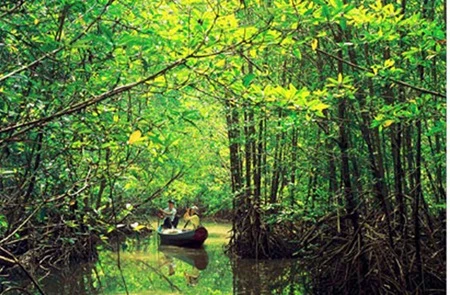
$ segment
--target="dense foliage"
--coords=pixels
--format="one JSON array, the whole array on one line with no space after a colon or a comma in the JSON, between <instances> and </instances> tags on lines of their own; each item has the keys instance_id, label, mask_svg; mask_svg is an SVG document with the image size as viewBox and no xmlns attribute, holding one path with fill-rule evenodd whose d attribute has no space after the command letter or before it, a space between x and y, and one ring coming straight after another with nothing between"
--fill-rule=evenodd
<instances>
[{"instance_id":1,"label":"dense foliage","mask_svg":"<svg viewBox=\"0 0 450 295\"><path fill-rule=\"evenodd\" d=\"M327 276L337 288L382 288L387 292L438 289L445 285L445 147L446 73L445 9L443 1L335 0L287 1L218 1L41 0L35 1L5 1L0 4L0 225L0 263L17 264L16 257L23 256L44 267L95 257L95 245L109 236L119 225L140 222L134 229L143 230L143 225L168 198L176 199L179 210L196 203L204 215L229 216L234 223L230 251L242 257L270 258L305 255L337 269L334 274L318 269L312 271L320 287ZM340 275L347 283L337 282Z\"/></svg>"}]
</instances>

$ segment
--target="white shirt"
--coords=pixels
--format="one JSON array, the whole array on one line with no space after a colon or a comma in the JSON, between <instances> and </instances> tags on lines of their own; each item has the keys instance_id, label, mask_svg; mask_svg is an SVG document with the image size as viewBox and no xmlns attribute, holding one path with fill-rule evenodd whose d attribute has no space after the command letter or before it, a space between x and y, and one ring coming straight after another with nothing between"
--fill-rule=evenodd
<instances>
[{"instance_id":1,"label":"white shirt","mask_svg":"<svg viewBox=\"0 0 450 295\"><path fill-rule=\"evenodd\" d=\"M172 223L173 220L174 221L175 216L176 216L177 211L174 206L171 211L168 207L163 210L169 214L166 214L166 216L169 216Z\"/></svg>"}]
</instances>

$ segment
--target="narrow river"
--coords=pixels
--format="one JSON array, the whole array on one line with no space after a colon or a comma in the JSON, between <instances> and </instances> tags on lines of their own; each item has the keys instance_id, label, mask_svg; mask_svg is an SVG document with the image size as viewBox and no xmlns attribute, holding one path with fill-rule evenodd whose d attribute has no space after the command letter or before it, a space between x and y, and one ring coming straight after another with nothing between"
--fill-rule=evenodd
<instances>
[{"instance_id":1,"label":"narrow river","mask_svg":"<svg viewBox=\"0 0 450 295\"><path fill-rule=\"evenodd\" d=\"M203 249L188 249L171 246L160 246L156 232L144 238L128 239L120 245L120 252L105 248L100 250L99 258L96 263L79 265L63 269L48 276L40 282L48 295L99 294L131 294L135 295L152 294L287 294L307 294L304 288L306 277L298 260L277 260L257 262L253 260L233 260L224 254L224 247L228 241L230 224L207 222L205 226L210 233ZM120 268L118 261L120 256Z\"/></svg>"}]
</instances>

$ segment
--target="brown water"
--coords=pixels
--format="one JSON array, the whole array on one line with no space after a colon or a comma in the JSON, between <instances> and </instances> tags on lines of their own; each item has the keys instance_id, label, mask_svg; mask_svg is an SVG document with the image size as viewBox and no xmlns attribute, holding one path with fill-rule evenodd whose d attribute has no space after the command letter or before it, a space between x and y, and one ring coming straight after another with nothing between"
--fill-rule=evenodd
<instances>
[{"instance_id":1,"label":"brown water","mask_svg":"<svg viewBox=\"0 0 450 295\"><path fill-rule=\"evenodd\" d=\"M129 239L120 244L120 252L107 249L100 250L99 260L95 263L72 266L50 274L40 282L47 295L100 294L131 294L135 295L152 294L258 294L306 294L304 281L308 277L303 273L299 260L282 260L262 261L258 262L253 260L232 260L224 254L224 247L227 243L229 231L231 226L227 224L210 222L203 225L209 230L209 236L203 249L188 249L171 246L160 246L156 233L145 238ZM32 285L22 283L20 285L28 288Z\"/></svg>"}]
</instances>

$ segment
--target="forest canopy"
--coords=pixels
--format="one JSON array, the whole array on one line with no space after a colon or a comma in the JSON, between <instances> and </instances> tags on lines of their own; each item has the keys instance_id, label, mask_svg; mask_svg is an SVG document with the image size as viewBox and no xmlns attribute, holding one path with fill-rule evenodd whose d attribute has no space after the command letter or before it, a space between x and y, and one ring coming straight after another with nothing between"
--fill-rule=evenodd
<instances>
[{"instance_id":1,"label":"forest canopy","mask_svg":"<svg viewBox=\"0 0 450 295\"><path fill-rule=\"evenodd\" d=\"M331 263L344 273L348 282L361 286L364 275L370 288L378 286L374 277L385 282L378 287L387 290L426 290L445 285L445 275L446 141L446 15L444 1L334 0L289 1L121 0L39 0L35 1L2 1L0 10L0 260L30 253L41 265L57 265L93 257L92 235L103 241L121 224L137 221L143 224L170 198L175 199L179 210L196 203L204 215L227 218L233 223L230 251L241 257L262 258L326 255ZM356 258L347 264L339 258L346 253ZM311 271L320 278L327 273ZM356 250L355 243L365 251Z\"/></svg>"}]
</instances>

